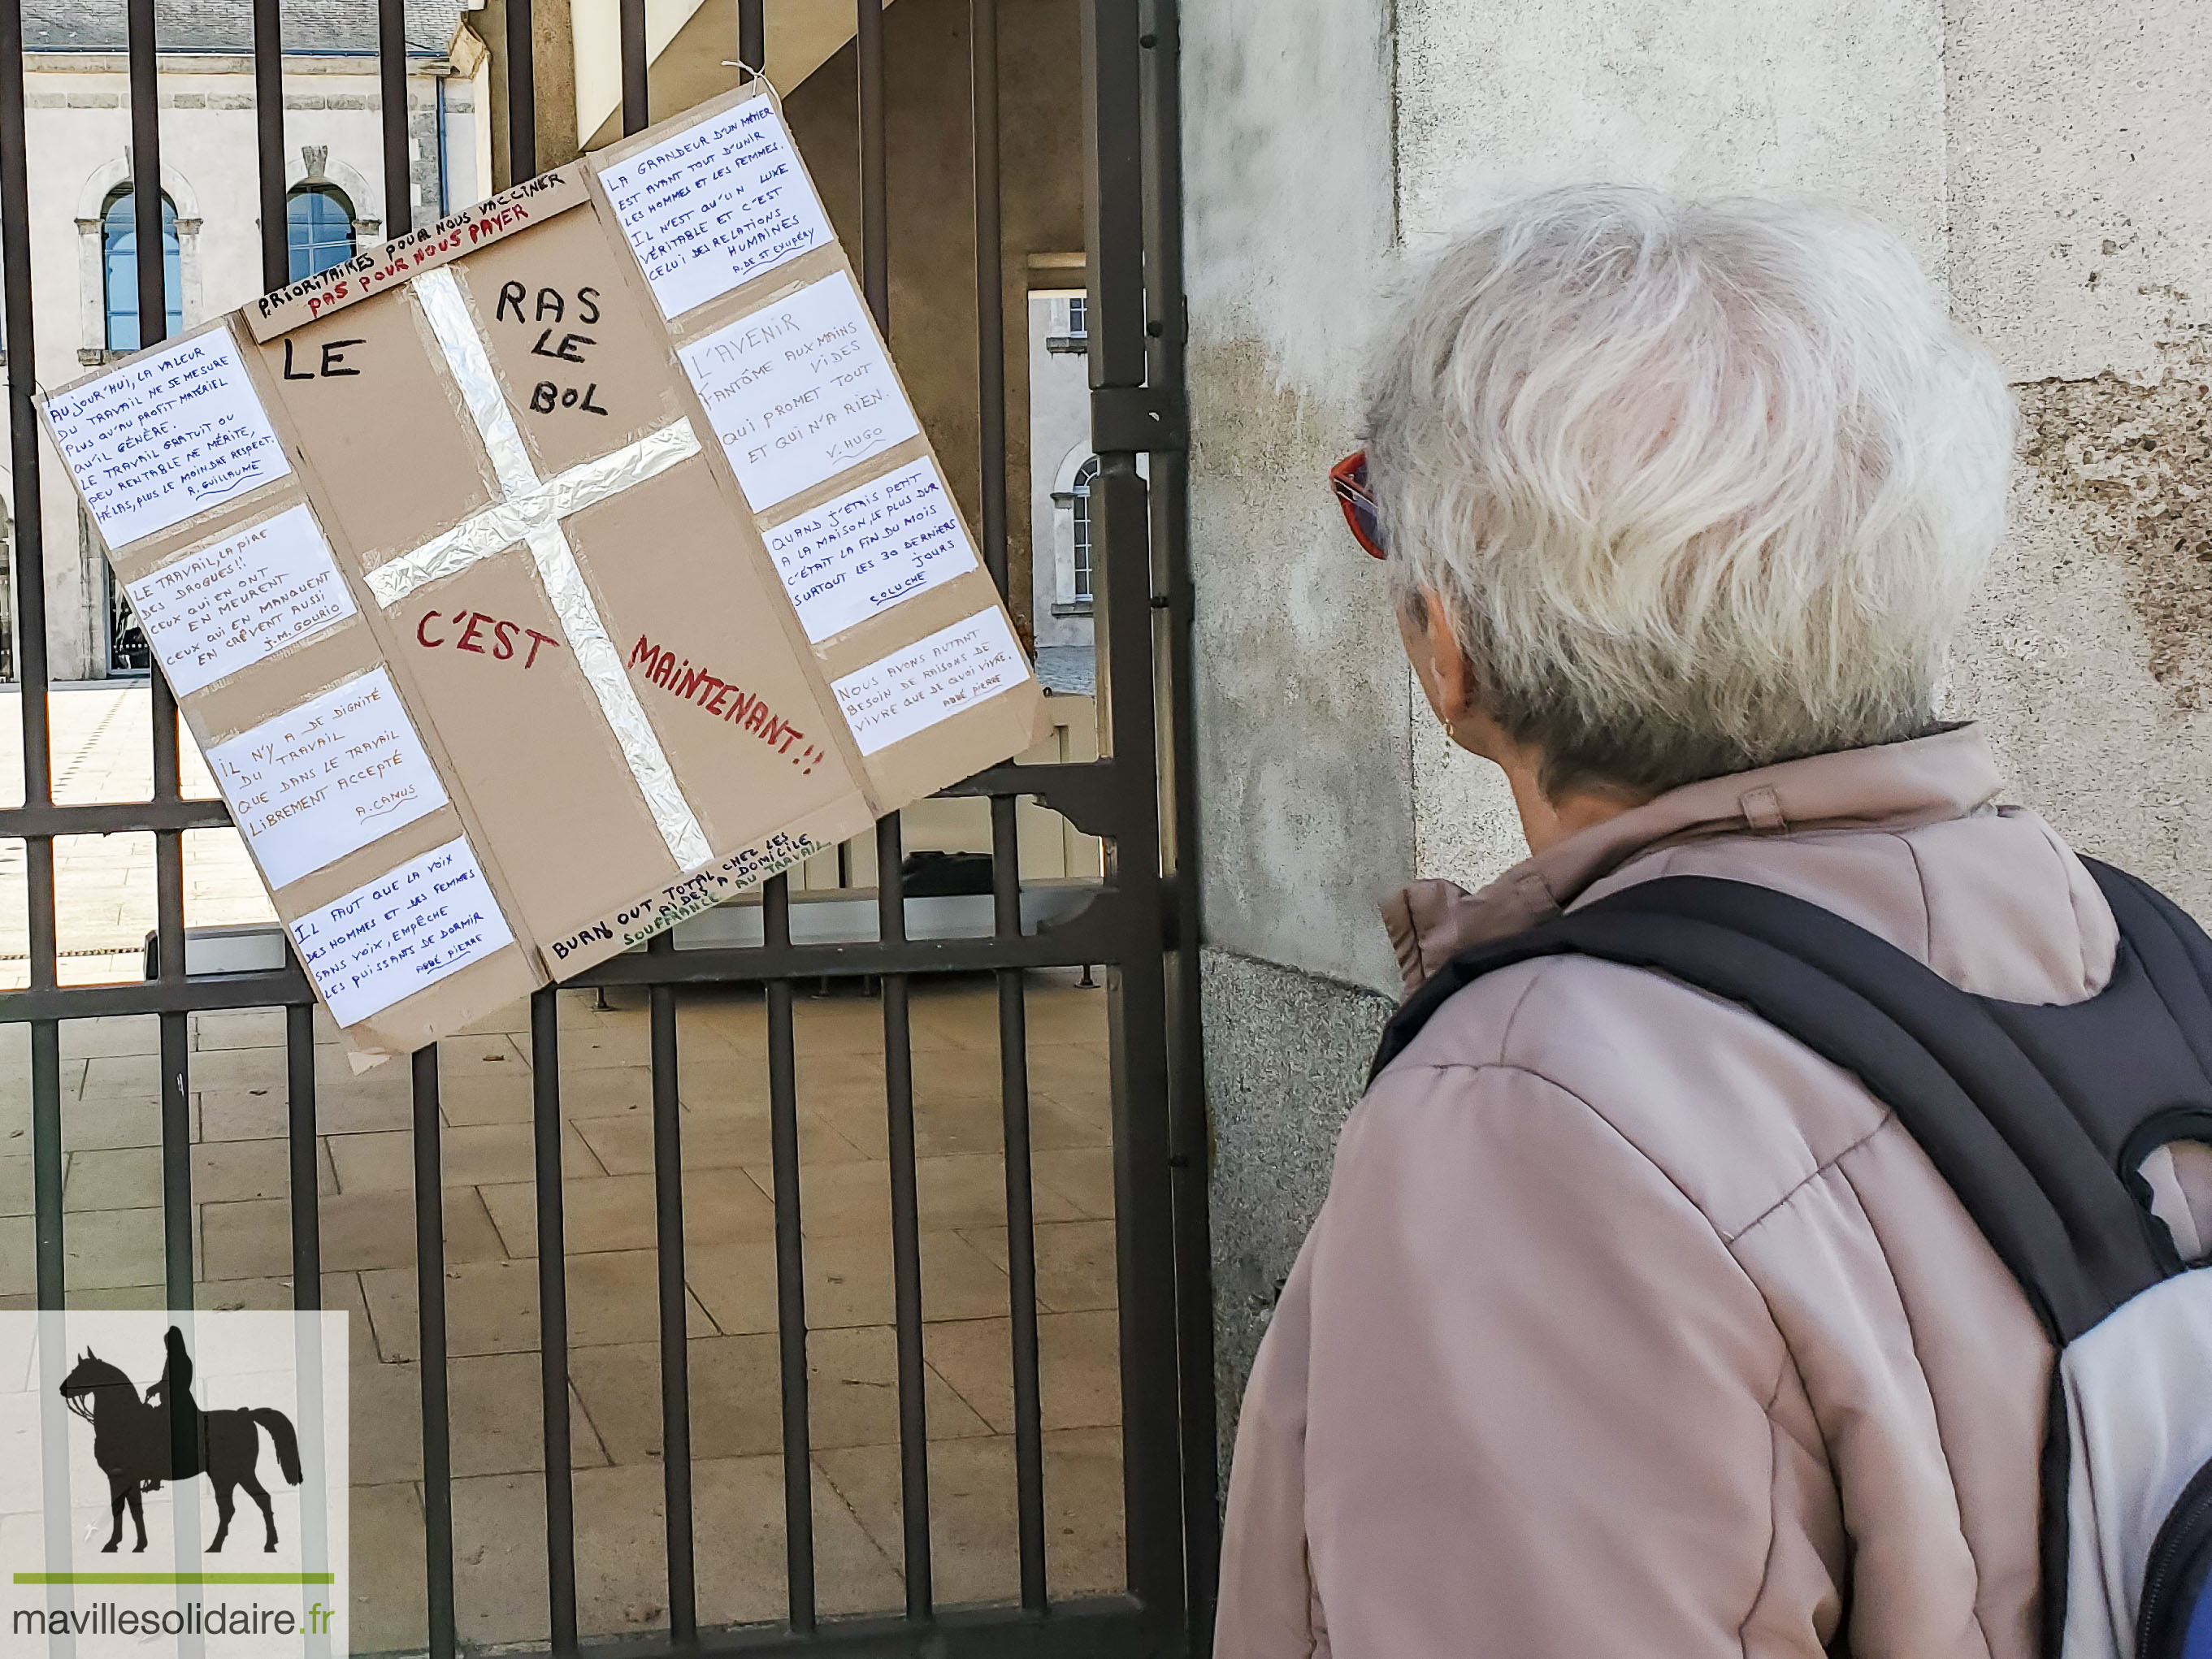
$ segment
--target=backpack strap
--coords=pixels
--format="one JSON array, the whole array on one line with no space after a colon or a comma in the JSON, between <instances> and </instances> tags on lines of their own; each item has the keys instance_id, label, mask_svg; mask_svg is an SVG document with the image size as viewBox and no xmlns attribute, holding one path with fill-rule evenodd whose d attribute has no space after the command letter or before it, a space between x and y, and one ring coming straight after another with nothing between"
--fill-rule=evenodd
<instances>
[{"instance_id":1,"label":"backpack strap","mask_svg":"<svg viewBox=\"0 0 2212 1659\"><path fill-rule=\"evenodd\" d=\"M1370 1079L1398 1057L1448 999L1481 975L1539 957L1576 953L1667 974L1703 992L1737 1003L1860 1079L1912 1133L2026 1293L2055 1342L2063 1346L2169 1271L2154 1243L2153 1223L2061 1094L1984 1005L1901 951L1828 910L1768 888L1714 878L1680 876L1636 884L1520 935L1461 952L1412 998L1387 1027ZM2187 951L2180 936L2169 932L2167 951ZM2122 901L2132 914L2146 902L2132 893Z\"/></svg>"}]
</instances>

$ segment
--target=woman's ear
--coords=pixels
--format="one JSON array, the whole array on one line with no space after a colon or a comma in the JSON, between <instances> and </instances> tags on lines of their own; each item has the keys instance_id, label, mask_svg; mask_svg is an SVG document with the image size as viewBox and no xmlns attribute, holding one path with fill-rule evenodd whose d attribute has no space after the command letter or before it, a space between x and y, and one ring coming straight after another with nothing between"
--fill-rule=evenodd
<instances>
[{"instance_id":1,"label":"woman's ear","mask_svg":"<svg viewBox=\"0 0 2212 1659\"><path fill-rule=\"evenodd\" d=\"M1436 711L1453 728L1479 712L1473 668L1459 641L1442 599L1432 591L1423 587L1420 596L1425 608L1425 646L1430 673L1425 677Z\"/></svg>"}]
</instances>

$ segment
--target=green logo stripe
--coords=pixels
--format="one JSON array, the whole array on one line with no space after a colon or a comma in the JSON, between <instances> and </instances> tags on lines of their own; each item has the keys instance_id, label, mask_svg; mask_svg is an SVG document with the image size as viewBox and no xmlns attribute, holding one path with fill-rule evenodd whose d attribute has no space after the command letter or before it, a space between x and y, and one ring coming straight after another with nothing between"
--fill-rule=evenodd
<instances>
[{"instance_id":1,"label":"green logo stripe","mask_svg":"<svg viewBox=\"0 0 2212 1659\"><path fill-rule=\"evenodd\" d=\"M182 1585L186 1584L331 1584L336 1581L334 1573L217 1572L173 1574L103 1571L65 1572L18 1572L12 1576L15 1584Z\"/></svg>"}]
</instances>

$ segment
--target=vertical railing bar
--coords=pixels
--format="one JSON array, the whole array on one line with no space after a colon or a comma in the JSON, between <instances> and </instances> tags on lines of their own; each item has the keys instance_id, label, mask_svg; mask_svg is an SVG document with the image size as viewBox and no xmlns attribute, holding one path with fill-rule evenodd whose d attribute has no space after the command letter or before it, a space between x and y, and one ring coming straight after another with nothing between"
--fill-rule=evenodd
<instances>
[{"instance_id":1,"label":"vertical railing bar","mask_svg":"<svg viewBox=\"0 0 2212 1659\"><path fill-rule=\"evenodd\" d=\"M649 59L647 54L645 0L621 0L619 18L623 127L625 135L634 134L649 125Z\"/></svg>"},{"instance_id":2,"label":"vertical railing bar","mask_svg":"<svg viewBox=\"0 0 2212 1659\"><path fill-rule=\"evenodd\" d=\"M1172 823L1164 846L1170 855L1176 918L1169 1009L1170 1137L1177 1259L1176 1281L1181 1376L1182 1490L1189 1631L1194 1652L1208 1650L1218 1596L1220 1516L1210 1215L1211 1138L1206 1104L1200 948L1203 936L1193 678L1193 590L1188 555L1186 455L1167 450L1152 455L1150 498L1158 592L1164 595L1167 728L1163 798ZM1149 383L1180 405L1184 397L1187 319L1183 278L1178 0L1146 0L1143 80L1146 271Z\"/></svg>"},{"instance_id":3,"label":"vertical railing bar","mask_svg":"<svg viewBox=\"0 0 2212 1659\"><path fill-rule=\"evenodd\" d=\"M764 70L766 52L763 0L738 0L738 55L740 62L756 73Z\"/></svg>"},{"instance_id":4,"label":"vertical railing bar","mask_svg":"<svg viewBox=\"0 0 2212 1659\"><path fill-rule=\"evenodd\" d=\"M409 106L408 67L404 0L378 0L380 97L386 237L396 237L411 231L414 199L410 139L410 112Z\"/></svg>"},{"instance_id":5,"label":"vertical railing bar","mask_svg":"<svg viewBox=\"0 0 2212 1659\"><path fill-rule=\"evenodd\" d=\"M971 127L978 356L979 437L981 457L981 530L986 565L1005 596L1008 583L1007 543L1005 299L1001 222L997 0L970 0Z\"/></svg>"},{"instance_id":6,"label":"vertical railing bar","mask_svg":"<svg viewBox=\"0 0 2212 1659\"><path fill-rule=\"evenodd\" d=\"M885 108L882 0L855 0L861 210L863 290L880 329L889 336L889 306Z\"/></svg>"},{"instance_id":7,"label":"vertical railing bar","mask_svg":"<svg viewBox=\"0 0 2212 1659\"><path fill-rule=\"evenodd\" d=\"M893 1255L906 1607L909 1619L927 1618L933 1605L923 1325L908 976L894 973L882 978L891 1231ZM904 939L902 841L900 818L893 813L878 824L878 927L883 941L896 942Z\"/></svg>"},{"instance_id":8,"label":"vertical railing bar","mask_svg":"<svg viewBox=\"0 0 2212 1659\"><path fill-rule=\"evenodd\" d=\"M789 1626L797 1636L813 1633L817 1617L811 1500L810 1398L792 983L777 978L766 984L773 1178L775 1230L781 1402L783 1447ZM763 943L770 949L787 948L790 941L789 878L780 875L765 884L763 896Z\"/></svg>"},{"instance_id":9,"label":"vertical railing bar","mask_svg":"<svg viewBox=\"0 0 2212 1659\"><path fill-rule=\"evenodd\" d=\"M507 0L506 25L508 84L507 103L510 185L522 182L536 174L534 42L531 0Z\"/></svg>"},{"instance_id":10,"label":"vertical railing bar","mask_svg":"<svg viewBox=\"0 0 2212 1659\"><path fill-rule=\"evenodd\" d=\"M289 1175L295 1310L319 1310L321 1267L319 1200L319 1179L314 1045L314 1004L301 1004L286 1007Z\"/></svg>"},{"instance_id":11,"label":"vertical railing bar","mask_svg":"<svg viewBox=\"0 0 2212 1659\"><path fill-rule=\"evenodd\" d=\"M1024 1607L1042 1608L1048 1597L1042 1451L1042 1423L1024 978L1020 968L1005 968L996 974L999 1009L1011 1350L1021 1595ZM1012 796L991 797L994 937L1002 941L1018 939L1022 933L1017 802Z\"/></svg>"},{"instance_id":12,"label":"vertical railing bar","mask_svg":"<svg viewBox=\"0 0 2212 1659\"><path fill-rule=\"evenodd\" d=\"M36 1300L40 1310L62 1309L66 1302L64 1200L64 1160L60 1125L59 1021L40 1020L30 1024L30 1047L33 1118L32 1125ZM9 11L15 10L19 0L3 0Z\"/></svg>"},{"instance_id":13,"label":"vertical railing bar","mask_svg":"<svg viewBox=\"0 0 2212 1659\"><path fill-rule=\"evenodd\" d=\"M550 986L533 993L531 1006L532 1079L548 1599L552 1652L557 1656L574 1655L578 1644L571 1423L569 1406L568 1309L565 1279L565 1223L557 992Z\"/></svg>"},{"instance_id":14,"label":"vertical railing bar","mask_svg":"<svg viewBox=\"0 0 2212 1659\"><path fill-rule=\"evenodd\" d=\"M163 1230L167 1307L176 1310L192 1307L194 1282L192 1222L188 1016L182 1012L160 1014L159 1030ZM169 977L169 962L163 961L163 977ZM180 1415L173 1420L181 1427L187 1420Z\"/></svg>"},{"instance_id":15,"label":"vertical railing bar","mask_svg":"<svg viewBox=\"0 0 2212 1659\"><path fill-rule=\"evenodd\" d=\"M263 287L265 292L283 287L290 278L283 144L284 133L282 34L279 0L253 0L252 21L257 156Z\"/></svg>"},{"instance_id":16,"label":"vertical railing bar","mask_svg":"<svg viewBox=\"0 0 2212 1659\"><path fill-rule=\"evenodd\" d=\"M678 1646L693 1646L697 1642L697 1624L688 1357L688 1325L679 1103L677 1016L673 986L655 983L649 990L654 1174L665 1533L671 1640ZM648 944L649 955L672 952L673 934L664 931Z\"/></svg>"},{"instance_id":17,"label":"vertical railing bar","mask_svg":"<svg viewBox=\"0 0 2212 1659\"><path fill-rule=\"evenodd\" d=\"M428 1639L430 1659L452 1659L456 1645L451 1448L447 1369L447 1346L438 1050L434 1043L415 1051L411 1061L418 1316L418 1364L422 1411L422 1440Z\"/></svg>"}]
</instances>

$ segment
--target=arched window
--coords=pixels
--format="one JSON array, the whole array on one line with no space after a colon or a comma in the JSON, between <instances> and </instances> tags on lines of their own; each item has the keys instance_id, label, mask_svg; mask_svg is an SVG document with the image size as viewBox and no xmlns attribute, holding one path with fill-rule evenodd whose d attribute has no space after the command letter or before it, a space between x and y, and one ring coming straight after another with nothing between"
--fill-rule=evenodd
<instances>
[{"instance_id":1,"label":"arched window","mask_svg":"<svg viewBox=\"0 0 2212 1659\"><path fill-rule=\"evenodd\" d=\"M1099 462L1095 456L1085 460L1077 471L1072 485L1073 541L1073 597L1078 603L1093 600L1093 568L1091 488L1099 473Z\"/></svg>"},{"instance_id":2,"label":"arched window","mask_svg":"<svg viewBox=\"0 0 2212 1659\"><path fill-rule=\"evenodd\" d=\"M320 272L352 257L356 251L356 222L352 205L343 193L328 183L299 185L287 196L287 216L290 278L295 281Z\"/></svg>"},{"instance_id":3,"label":"arched window","mask_svg":"<svg viewBox=\"0 0 2212 1659\"><path fill-rule=\"evenodd\" d=\"M135 195L127 186L112 192L104 208L101 224L106 349L116 351L137 350L143 342L138 312L138 267ZM179 331L183 319L180 246L173 204L165 194L161 200L163 276L167 327L164 337Z\"/></svg>"}]
</instances>

